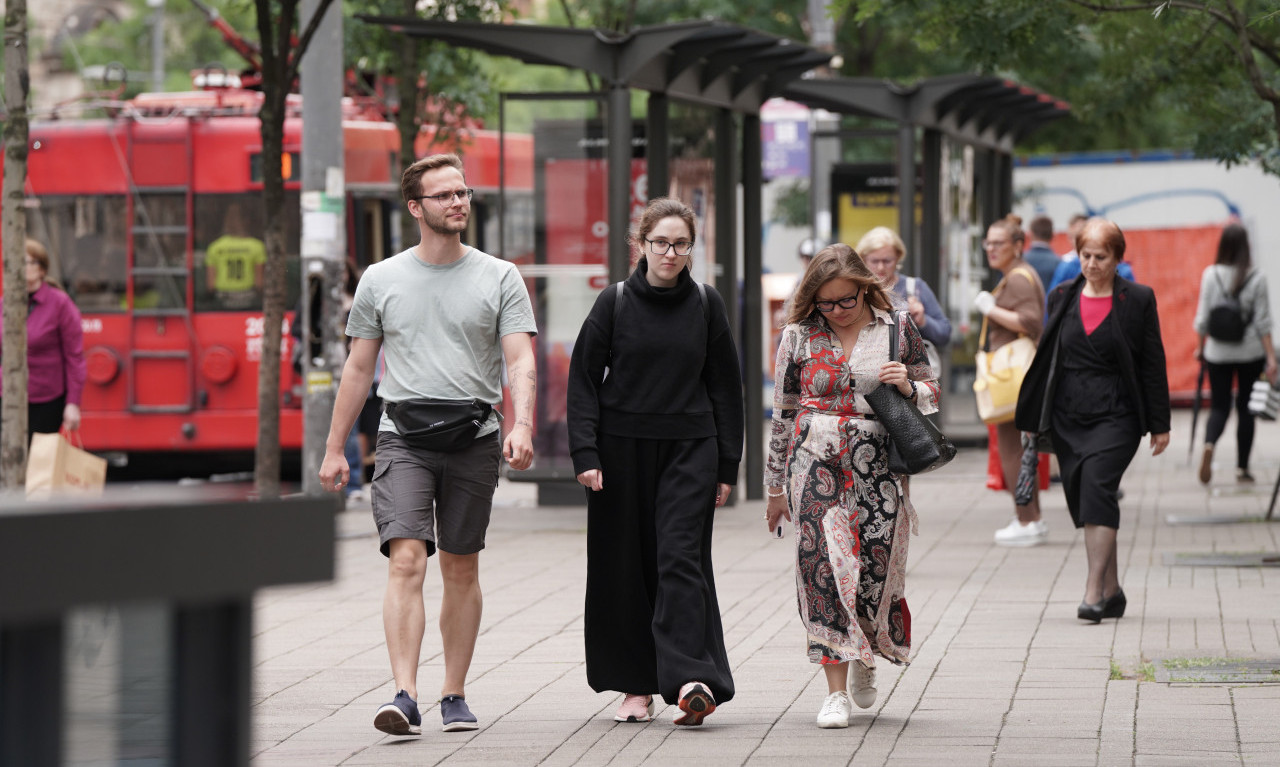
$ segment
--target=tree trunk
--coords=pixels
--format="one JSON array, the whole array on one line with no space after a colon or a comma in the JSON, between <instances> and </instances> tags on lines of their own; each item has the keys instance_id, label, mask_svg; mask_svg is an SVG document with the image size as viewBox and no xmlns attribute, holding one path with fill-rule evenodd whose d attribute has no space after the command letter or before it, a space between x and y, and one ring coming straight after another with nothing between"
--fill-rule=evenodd
<instances>
[{"instance_id":1,"label":"tree trunk","mask_svg":"<svg viewBox=\"0 0 1280 767\"><path fill-rule=\"evenodd\" d=\"M263 199L265 214L264 240L267 256L264 273L263 333L259 372L258 438L255 459L255 490L260 499L275 499L280 495L280 357L286 281L286 254L283 180L280 173L284 131L285 98L290 84L271 82L272 78L264 77L264 100L260 115L260 129L262 141Z\"/></svg>"},{"instance_id":2,"label":"tree trunk","mask_svg":"<svg viewBox=\"0 0 1280 767\"><path fill-rule=\"evenodd\" d=\"M417 39L406 34L401 36L400 54L395 74L399 99L399 110L396 116L396 123L400 138L400 151L401 171L405 170L417 159L415 143L420 130L419 112L420 105ZM401 245L406 249L417 244L419 237L417 222L402 206L400 219ZM416 15L416 0L404 0L404 12L407 17Z\"/></svg>"},{"instance_id":3,"label":"tree trunk","mask_svg":"<svg viewBox=\"0 0 1280 767\"><path fill-rule=\"evenodd\" d=\"M25 257L26 223L24 204L29 132L27 109L29 85L27 35L27 0L7 0L4 37L5 103L7 115L3 130L5 153L3 180L3 229L2 233L4 286L3 349L0 366L3 370L2 405L0 412L0 487L13 489L22 487L25 481L28 417L27 317L28 311L24 263Z\"/></svg>"}]
</instances>

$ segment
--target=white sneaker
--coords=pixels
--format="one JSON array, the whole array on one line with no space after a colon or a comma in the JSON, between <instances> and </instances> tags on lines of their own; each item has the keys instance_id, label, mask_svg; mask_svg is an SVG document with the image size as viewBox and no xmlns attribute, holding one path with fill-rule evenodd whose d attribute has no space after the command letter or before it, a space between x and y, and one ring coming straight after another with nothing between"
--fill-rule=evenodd
<instances>
[{"instance_id":1,"label":"white sneaker","mask_svg":"<svg viewBox=\"0 0 1280 767\"><path fill-rule=\"evenodd\" d=\"M843 689L832 693L826 697L816 720L818 727L826 729L848 728L851 711L849 696Z\"/></svg>"},{"instance_id":2,"label":"white sneaker","mask_svg":"<svg viewBox=\"0 0 1280 767\"><path fill-rule=\"evenodd\" d=\"M1022 525L1015 517L1007 526L995 532L994 541L998 545L1023 547L1041 545L1047 541L1047 525L1041 520Z\"/></svg>"},{"instance_id":3,"label":"white sneaker","mask_svg":"<svg viewBox=\"0 0 1280 767\"><path fill-rule=\"evenodd\" d=\"M871 707L875 702L877 696L876 679L876 672L874 667L867 667L857 661L851 661L850 685L852 690L852 700L858 707L865 709Z\"/></svg>"},{"instance_id":4,"label":"white sneaker","mask_svg":"<svg viewBox=\"0 0 1280 767\"><path fill-rule=\"evenodd\" d=\"M680 726L699 726L705 718L716 710L716 704L713 696L708 687L702 683L694 681L687 683L681 687L679 698L673 716L673 724Z\"/></svg>"}]
</instances>

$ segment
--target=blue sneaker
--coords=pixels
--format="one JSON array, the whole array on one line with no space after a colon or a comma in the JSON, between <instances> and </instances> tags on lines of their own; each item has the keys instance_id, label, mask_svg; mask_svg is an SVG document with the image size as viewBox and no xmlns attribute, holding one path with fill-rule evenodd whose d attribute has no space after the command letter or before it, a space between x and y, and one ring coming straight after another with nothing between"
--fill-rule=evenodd
<instances>
[{"instance_id":1,"label":"blue sneaker","mask_svg":"<svg viewBox=\"0 0 1280 767\"><path fill-rule=\"evenodd\" d=\"M463 696L449 695L440 700L440 707L443 723L442 730L446 732L474 730L478 729L478 721L467 705Z\"/></svg>"},{"instance_id":2,"label":"blue sneaker","mask_svg":"<svg viewBox=\"0 0 1280 767\"><path fill-rule=\"evenodd\" d=\"M421 717L415 700L409 697L405 691L401 689L391 703L386 704L379 708L375 715L374 726L380 731L393 735L404 736L421 734Z\"/></svg>"}]
</instances>

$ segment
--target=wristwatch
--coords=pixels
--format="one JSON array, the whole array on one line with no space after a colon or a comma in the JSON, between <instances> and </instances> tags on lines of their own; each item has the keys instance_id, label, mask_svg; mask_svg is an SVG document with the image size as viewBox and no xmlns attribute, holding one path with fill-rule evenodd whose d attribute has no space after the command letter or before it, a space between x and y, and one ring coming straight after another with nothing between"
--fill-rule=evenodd
<instances>
[{"instance_id":1,"label":"wristwatch","mask_svg":"<svg viewBox=\"0 0 1280 767\"><path fill-rule=\"evenodd\" d=\"M911 391L909 395L903 395L910 399L915 399L917 394L917 389L915 381L909 379L908 382L911 388Z\"/></svg>"}]
</instances>

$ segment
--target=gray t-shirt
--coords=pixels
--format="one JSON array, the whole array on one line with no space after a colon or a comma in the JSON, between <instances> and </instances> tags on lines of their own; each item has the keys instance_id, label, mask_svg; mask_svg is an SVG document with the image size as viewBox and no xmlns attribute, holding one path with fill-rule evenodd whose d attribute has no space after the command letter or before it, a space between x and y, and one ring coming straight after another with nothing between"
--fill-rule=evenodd
<instances>
[{"instance_id":1,"label":"gray t-shirt","mask_svg":"<svg viewBox=\"0 0 1280 767\"><path fill-rule=\"evenodd\" d=\"M502 337L511 333L537 333L528 293L515 265L472 248L461 259L446 265L431 265L419 260L411 249L369 266L360 279L347 323L347 336L383 340L385 371L377 392L387 402L397 402L415 398L458 399L476 398L497 405L501 399ZM498 429L496 414L480 431L481 436ZM378 430L397 432L384 412Z\"/></svg>"}]
</instances>

